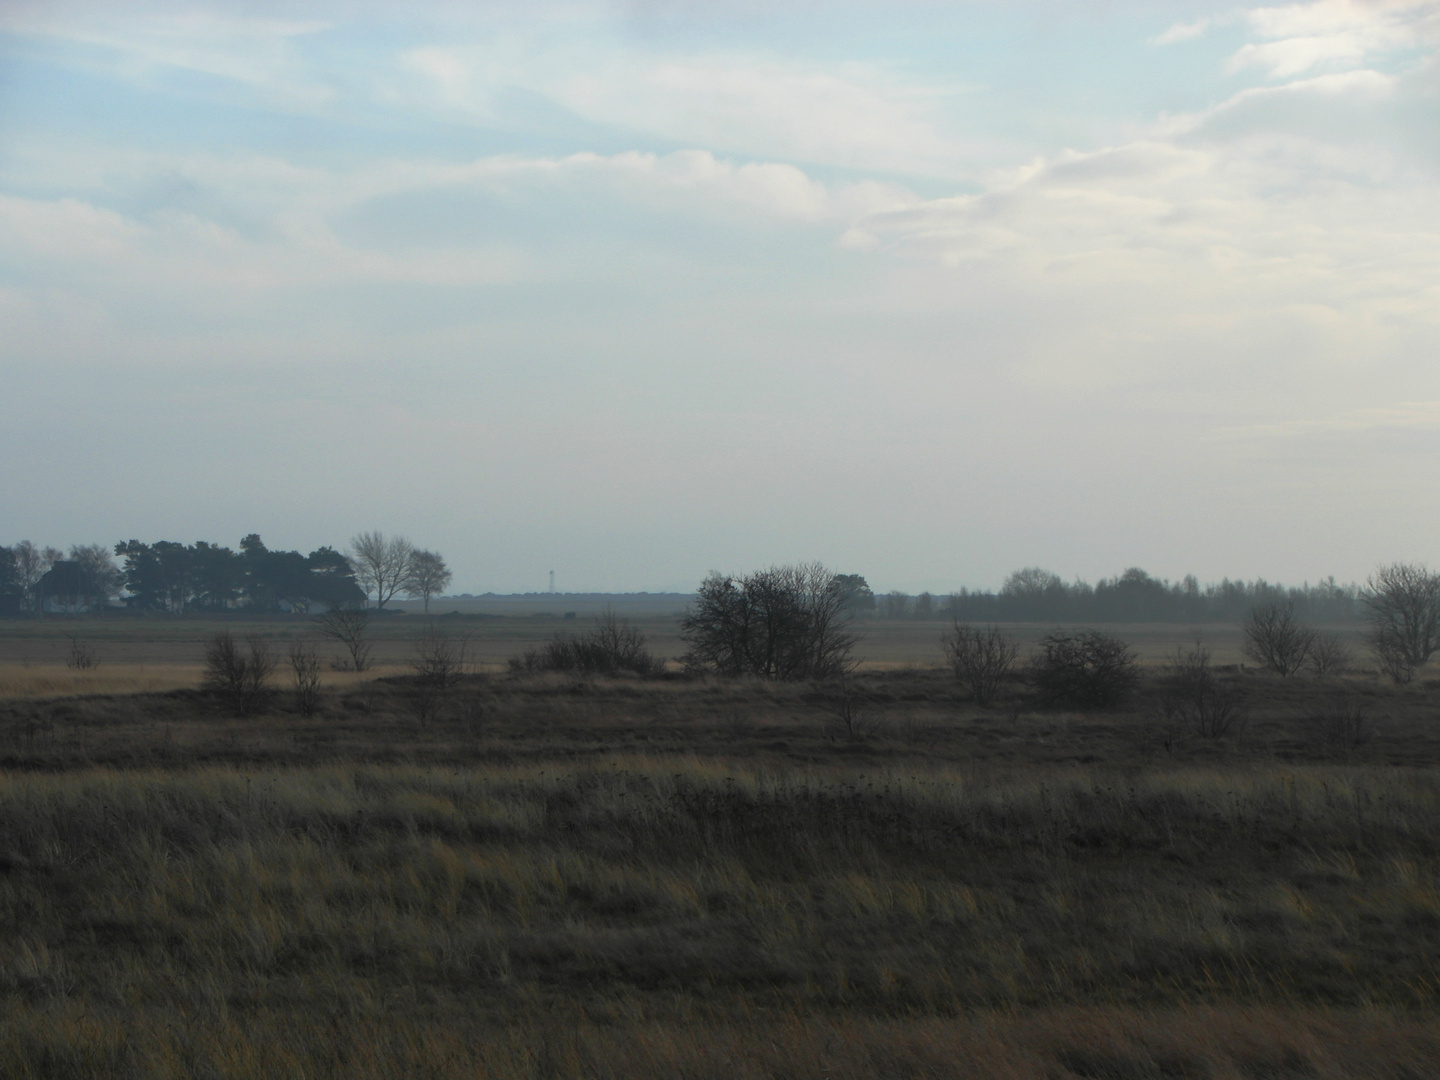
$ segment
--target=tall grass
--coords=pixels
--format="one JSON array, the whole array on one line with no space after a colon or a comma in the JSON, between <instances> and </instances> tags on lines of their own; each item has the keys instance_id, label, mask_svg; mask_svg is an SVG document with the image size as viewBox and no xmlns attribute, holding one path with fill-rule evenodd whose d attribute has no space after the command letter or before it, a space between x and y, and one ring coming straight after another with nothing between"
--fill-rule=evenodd
<instances>
[{"instance_id":1,"label":"tall grass","mask_svg":"<svg viewBox=\"0 0 1440 1080\"><path fill-rule=\"evenodd\" d=\"M790 768L682 757L622 756L595 765L385 766L0 773L0 1009L0 1074L8 1076L792 1076L939 1075L1034 1076L1262 1075L1242 1064L1291 1045L1304 1074L1277 1057L1270 1075L1405 1076L1402 1065L1433 1048L1440 938L1440 778L1430 772L1372 768L1195 768L1143 775L1078 768ZM1205 1027L1206 1009L1230 1019L1224 1038ZM1289 1034L1261 1045L1259 1015Z\"/></svg>"}]
</instances>

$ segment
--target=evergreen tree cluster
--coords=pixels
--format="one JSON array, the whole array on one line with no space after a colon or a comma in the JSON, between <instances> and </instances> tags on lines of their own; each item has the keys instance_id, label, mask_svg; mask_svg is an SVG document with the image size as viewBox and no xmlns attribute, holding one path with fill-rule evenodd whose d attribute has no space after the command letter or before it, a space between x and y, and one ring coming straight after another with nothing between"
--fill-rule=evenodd
<instances>
[{"instance_id":1,"label":"evergreen tree cluster","mask_svg":"<svg viewBox=\"0 0 1440 1080\"><path fill-rule=\"evenodd\" d=\"M122 559L127 606L142 610L181 612L196 610L220 611L239 607L258 612L289 610L304 612L317 603L328 608L363 606L366 598L348 558L328 545L306 555L296 551L268 550L257 533L242 538L239 551L203 541L188 545L167 541L145 544L133 539L115 546L115 554Z\"/></svg>"}]
</instances>

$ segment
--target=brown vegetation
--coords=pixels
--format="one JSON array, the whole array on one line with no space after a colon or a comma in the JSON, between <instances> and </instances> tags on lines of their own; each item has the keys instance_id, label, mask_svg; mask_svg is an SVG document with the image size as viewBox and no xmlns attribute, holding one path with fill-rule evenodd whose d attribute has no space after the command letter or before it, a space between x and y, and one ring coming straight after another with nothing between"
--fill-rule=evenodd
<instances>
[{"instance_id":1,"label":"brown vegetation","mask_svg":"<svg viewBox=\"0 0 1440 1080\"><path fill-rule=\"evenodd\" d=\"M1124 705L1069 711L1011 674L982 706L945 668L868 671L829 685L745 679L474 673L450 652L435 627L411 640L413 668L375 679L326 672L311 716L297 693L276 694L257 717L239 718L199 691L0 699L0 1041L0 1076L793 1077L1425 1077L1440 1054L1440 742L1431 683L1396 686L1373 675L1283 678L1215 663L1199 643L1148 670ZM417 719L414 693L427 680L445 685L445 705ZM1243 712L1245 724L1204 726L1220 700Z\"/></svg>"}]
</instances>

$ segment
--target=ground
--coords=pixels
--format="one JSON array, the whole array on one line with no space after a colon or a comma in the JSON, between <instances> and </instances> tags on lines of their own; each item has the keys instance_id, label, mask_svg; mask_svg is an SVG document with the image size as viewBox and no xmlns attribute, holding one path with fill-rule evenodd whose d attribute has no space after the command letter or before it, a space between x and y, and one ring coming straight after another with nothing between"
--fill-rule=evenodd
<instances>
[{"instance_id":1,"label":"ground","mask_svg":"<svg viewBox=\"0 0 1440 1080\"><path fill-rule=\"evenodd\" d=\"M275 700L257 716L236 718L199 690L203 644L222 624L181 618L0 622L0 923L0 1076L606 1077L1430 1077L1440 1061L1440 734L1431 679L1398 689L1370 673L1285 679L1241 666L1235 627L1117 627L1146 661L1141 689L1118 708L1084 712L1040 701L1018 676L990 703L978 706L940 663L940 623L868 624L850 688L681 677L591 679L506 673L504 659L569 624L558 615L440 618L445 633L468 635L471 670L422 724L407 671L423 621L410 613L379 621L376 672L327 671L319 713L302 718L278 670ZM1216 739L1186 729L1164 705L1165 656L1201 637L1211 648L1244 721ZM288 619L223 624L283 646L314 626ZM673 613L641 618L658 654L678 652ZM101 658L98 669L65 667L77 640ZM1015 627L1027 643L1053 628Z\"/></svg>"}]
</instances>

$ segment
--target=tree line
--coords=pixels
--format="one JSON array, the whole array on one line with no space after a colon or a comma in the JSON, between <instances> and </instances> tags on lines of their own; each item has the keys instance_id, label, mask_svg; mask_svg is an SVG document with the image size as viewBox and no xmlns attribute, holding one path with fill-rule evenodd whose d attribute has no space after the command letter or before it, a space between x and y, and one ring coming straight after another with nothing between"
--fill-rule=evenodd
<instances>
[{"instance_id":1,"label":"tree line","mask_svg":"<svg viewBox=\"0 0 1440 1080\"><path fill-rule=\"evenodd\" d=\"M72 546L68 553L25 540L0 550L0 615L41 614L48 609L62 611L100 610L118 599L130 610L174 613L244 611L259 613L320 611L365 607L373 597L378 610L399 594L429 602L449 585L452 576L441 554L416 547L403 537L368 531L353 537L345 553L326 545L308 553L269 549L257 533L241 538L238 550L205 541L192 542L123 540L111 549L99 544Z\"/></svg>"},{"instance_id":2,"label":"tree line","mask_svg":"<svg viewBox=\"0 0 1440 1080\"><path fill-rule=\"evenodd\" d=\"M876 596L859 576L844 575L851 609L857 615L896 620L958 620L962 622L1059 622L1068 623L1167 622L1237 622L1259 603L1291 603L1302 618L1315 623L1355 622L1364 618L1361 586L1337 584L1333 577L1318 584L1290 588L1260 579L1249 581L1224 579L1218 584L1201 585L1192 574L1177 582L1156 578L1139 568L1132 568L1115 577L1092 584L1082 581L1066 582L1052 571L1030 566L1010 574L998 591L963 589L950 594L888 592Z\"/></svg>"}]
</instances>

